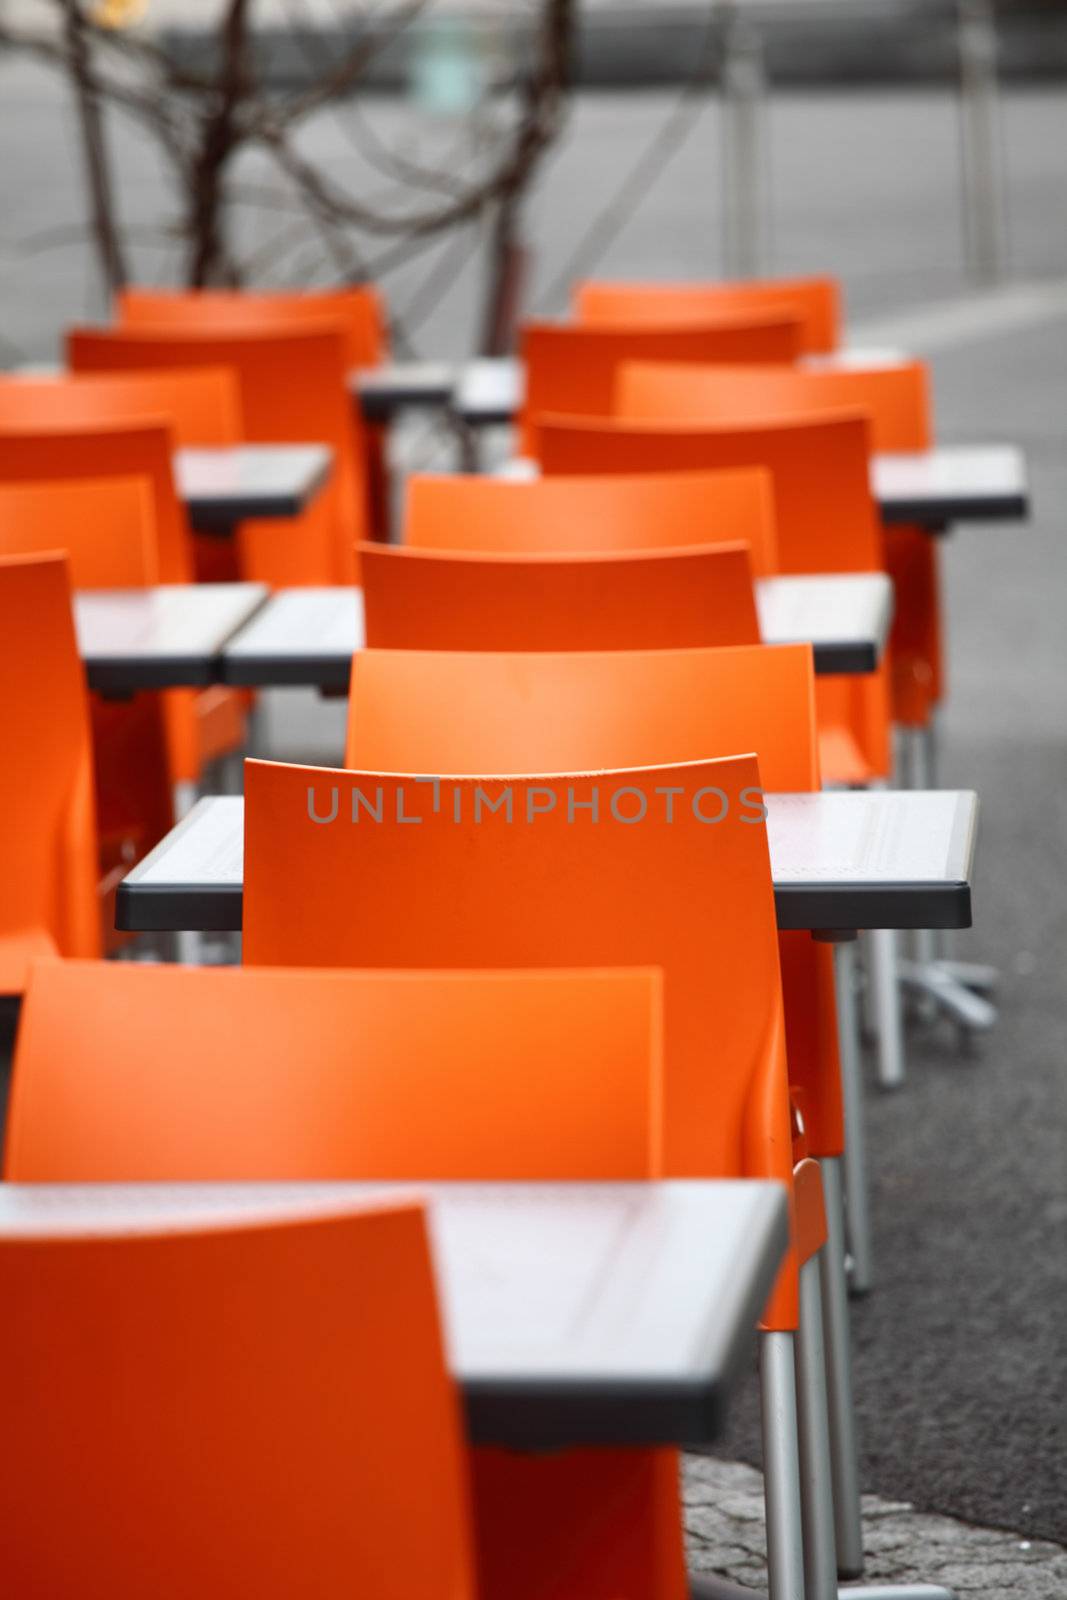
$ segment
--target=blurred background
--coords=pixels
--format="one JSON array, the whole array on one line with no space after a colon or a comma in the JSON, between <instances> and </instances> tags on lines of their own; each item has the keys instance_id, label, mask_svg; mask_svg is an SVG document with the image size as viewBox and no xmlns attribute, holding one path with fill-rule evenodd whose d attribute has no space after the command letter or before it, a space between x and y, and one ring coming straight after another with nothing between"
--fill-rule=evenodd
<instances>
[{"instance_id":1,"label":"blurred background","mask_svg":"<svg viewBox=\"0 0 1067 1600\"><path fill-rule=\"evenodd\" d=\"M105 316L111 289L124 282L308 287L370 277L385 289L398 359L508 351L521 316L563 314L572 280L835 273L844 283L852 343L903 348L931 359L940 441L1011 441L1026 450L1035 514L1026 527L969 525L942 545L951 681L941 781L981 793L982 833L973 930L959 952L999 966L1001 1022L975 1064L934 1029L913 1038L908 1095L872 1098L869 1112L882 1295L854 1310L864 1482L881 1495L1017 1534L1018 1569L978 1567L958 1588L1049 1598L1065 1590L1030 1540L1067 1541L1064 1410L1063 1240L1067 1216L1063 1153L1067 906L1062 888L1067 830L1067 749L1064 738L1067 454L1067 2L1052 0L505 0L479 6L466 0L0 0L0 366L56 360L64 325ZM279 722L288 759L338 760L344 709L303 695ZM455 455L441 420L412 417L393 433L394 466L426 466ZM758 1460L755 1406L742 1404L726 1454Z\"/></svg>"},{"instance_id":2,"label":"blurred background","mask_svg":"<svg viewBox=\"0 0 1067 1600\"><path fill-rule=\"evenodd\" d=\"M49 359L63 318L100 312L117 281L307 285L370 275L387 289L398 355L506 349L518 313L559 313L573 276L702 276L825 270L843 277L853 317L868 318L975 286L1060 275L1067 266L1067 4L1062 0L804 0L424 0L97 0L0 0L0 135L5 153L0 331L7 360Z\"/></svg>"}]
</instances>

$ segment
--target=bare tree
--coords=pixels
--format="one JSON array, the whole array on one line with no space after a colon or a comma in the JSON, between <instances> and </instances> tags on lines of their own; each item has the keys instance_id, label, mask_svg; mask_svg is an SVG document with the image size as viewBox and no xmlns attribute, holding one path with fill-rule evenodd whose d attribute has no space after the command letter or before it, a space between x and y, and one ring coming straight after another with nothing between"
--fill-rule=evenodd
<instances>
[{"instance_id":1,"label":"bare tree","mask_svg":"<svg viewBox=\"0 0 1067 1600\"><path fill-rule=\"evenodd\" d=\"M253 0L222 0L207 56L214 71L193 65L167 41L117 26L114 3L95 13L81 0L41 0L42 27L21 31L0 20L0 44L23 48L68 76L78 110L88 187L88 223L105 285L112 291L130 277L105 135L111 115L129 119L158 149L180 198L181 213L168 232L183 243L183 282L196 287L256 281L260 267L283 250L314 246L316 267L335 281L358 281L406 260L444 236L490 218L490 265L480 341L485 349L506 344L515 295L518 222L522 200L543 156L559 132L566 105L575 23L575 0L538 0L528 47L506 83L489 83L483 91L499 105L491 139L480 139L475 157L430 162L382 142L363 116L359 87L375 59L430 9L430 0L404 0L360 29L358 13L339 10L339 29L317 38L292 0L293 36L307 56L307 81L296 89L275 85L255 61ZM340 118L363 163L387 182L383 193L352 189L308 154L302 133L313 117L328 111ZM269 250L241 258L235 216L263 205L286 212L285 238ZM266 192L238 176L238 159L251 151L263 155L279 181Z\"/></svg>"}]
</instances>

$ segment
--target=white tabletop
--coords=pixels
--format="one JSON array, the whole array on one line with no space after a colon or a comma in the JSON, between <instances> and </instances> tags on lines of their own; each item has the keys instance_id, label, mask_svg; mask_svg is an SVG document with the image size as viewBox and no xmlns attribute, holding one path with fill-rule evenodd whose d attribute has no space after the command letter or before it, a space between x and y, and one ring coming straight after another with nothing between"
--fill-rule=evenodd
<instances>
[{"instance_id":1,"label":"white tabletop","mask_svg":"<svg viewBox=\"0 0 1067 1600\"><path fill-rule=\"evenodd\" d=\"M185 502L195 527L202 532L226 532L243 518L293 518L303 510L326 481L332 464L332 451L325 444L297 443L289 444L250 444L231 447L185 448L175 451L174 464L178 491Z\"/></svg>"},{"instance_id":2,"label":"white tabletop","mask_svg":"<svg viewBox=\"0 0 1067 1600\"><path fill-rule=\"evenodd\" d=\"M462 419L474 426L511 421L521 409L525 398L525 381L522 363L515 357L478 358L460 367L453 397L453 408Z\"/></svg>"},{"instance_id":3,"label":"white tabletop","mask_svg":"<svg viewBox=\"0 0 1067 1600\"><path fill-rule=\"evenodd\" d=\"M885 521L897 523L996 519L1024 517L1028 509L1028 483L1024 456L1019 449L1006 445L948 445L917 453L880 454L872 461L872 487Z\"/></svg>"},{"instance_id":4,"label":"white tabletop","mask_svg":"<svg viewBox=\"0 0 1067 1600\"><path fill-rule=\"evenodd\" d=\"M307 587L276 591L264 608L230 640L222 656L223 680L235 685L280 687L298 685L347 692L353 652L365 644L362 590L351 587Z\"/></svg>"},{"instance_id":5,"label":"white tabletop","mask_svg":"<svg viewBox=\"0 0 1067 1600\"><path fill-rule=\"evenodd\" d=\"M764 643L812 643L816 672L837 674L874 672L884 651L893 615L893 590L891 580L883 572L786 576L758 580L755 587L760 631Z\"/></svg>"},{"instance_id":6,"label":"white tabletop","mask_svg":"<svg viewBox=\"0 0 1067 1600\"><path fill-rule=\"evenodd\" d=\"M376 367L355 369L349 374L349 388L358 396L364 416L370 421L386 421L397 412L407 408L430 407L440 408L450 403L457 379L459 369L451 363L427 361L384 364Z\"/></svg>"},{"instance_id":7,"label":"white tabletop","mask_svg":"<svg viewBox=\"0 0 1067 1600\"><path fill-rule=\"evenodd\" d=\"M180 685L195 686L218 681L220 652L232 634L256 612L270 594L266 585L259 583L161 585L144 589L79 591L74 597L74 618L79 647L91 688L107 693L124 694L141 690Z\"/></svg>"},{"instance_id":8,"label":"white tabletop","mask_svg":"<svg viewBox=\"0 0 1067 1600\"><path fill-rule=\"evenodd\" d=\"M845 346L830 352L807 353L801 356L797 363L800 367L817 371L827 371L898 367L909 363L913 359L906 352L893 348Z\"/></svg>"},{"instance_id":9,"label":"white tabletop","mask_svg":"<svg viewBox=\"0 0 1067 1600\"><path fill-rule=\"evenodd\" d=\"M768 836L778 924L783 929L846 930L884 927L913 928L965 927L971 924L970 884L977 827L977 798L972 791L882 791L766 795ZM118 888L116 924L127 931L240 930L243 886L243 797L228 796L203 799L131 872Z\"/></svg>"},{"instance_id":10,"label":"white tabletop","mask_svg":"<svg viewBox=\"0 0 1067 1600\"><path fill-rule=\"evenodd\" d=\"M719 1430L726 1395L752 1343L755 1325L785 1251L788 1234L785 1190L771 1182L714 1181L616 1184L0 1185L0 1238L60 1235L101 1237L248 1223L252 1219L313 1216L342 1207L362 1209L375 1197L420 1196L429 1202L430 1229L450 1367L464 1390L469 1428L474 1440L519 1446L606 1442L695 1444L712 1440Z\"/></svg>"},{"instance_id":11,"label":"white tabletop","mask_svg":"<svg viewBox=\"0 0 1067 1600\"><path fill-rule=\"evenodd\" d=\"M230 641L221 655L224 682L251 687L301 685L342 692L348 687L352 653L365 645L362 595L359 589L331 587L279 590ZM762 639L770 643L812 642L817 673L861 673L874 671L884 650L892 614L892 586L885 574L863 574L785 577L760 580L755 587Z\"/></svg>"}]
</instances>

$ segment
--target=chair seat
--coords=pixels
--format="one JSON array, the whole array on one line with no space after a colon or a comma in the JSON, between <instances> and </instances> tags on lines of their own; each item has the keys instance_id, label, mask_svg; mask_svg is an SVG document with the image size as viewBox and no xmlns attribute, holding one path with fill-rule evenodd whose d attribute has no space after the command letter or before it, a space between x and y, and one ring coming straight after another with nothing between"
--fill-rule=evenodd
<instances>
[{"instance_id":1,"label":"chair seat","mask_svg":"<svg viewBox=\"0 0 1067 1600\"><path fill-rule=\"evenodd\" d=\"M833 723L819 726L818 735L821 771L825 783L859 786L866 785L877 775L866 758L852 730L845 725Z\"/></svg>"}]
</instances>

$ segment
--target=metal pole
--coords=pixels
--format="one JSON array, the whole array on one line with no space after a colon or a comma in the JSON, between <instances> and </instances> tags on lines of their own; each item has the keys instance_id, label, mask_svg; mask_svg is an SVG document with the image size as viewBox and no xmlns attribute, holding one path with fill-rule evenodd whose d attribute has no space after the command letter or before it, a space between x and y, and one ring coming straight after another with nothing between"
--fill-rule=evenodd
<instances>
[{"instance_id":1,"label":"metal pole","mask_svg":"<svg viewBox=\"0 0 1067 1600\"><path fill-rule=\"evenodd\" d=\"M958 39L960 74L961 167L965 255L968 273L977 282L989 285L1003 280L1006 263L1005 185L997 71L997 30L993 0L958 0Z\"/></svg>"},{"instance_id":2,"label":"metal pole","mask_svg":"<svg viewBox=\"0 0 1067 1600\"><path fill-rule=\"evenodd\" d=\"M805 1590L803 1520L801 1502L801 1472L798 1438L795 1335L788 1331L764 1331L760 1336L760 1373L763 1457L769 1579L769 1600L806 1600Z\"/></svg>"},{"instance_id":3,"label":"metal pole","mask_svg":"<svg viewBox=\"0 0 1067 1600\"><path fill-rule=\"evenodd\" d=\"M761 36L752 22L729 12L725 21L722 76L723 87L724 215L724 266L729 277L756 277L767 271L766 80Z\"/></svg>"},{"instance_id":4,"label":"metal pole","mask_svg":"<svg viewBox=\"0 0 1067 1600\"><path fill-rule=\"evenodd\" d=\"M796 1342L797 1411L801 1469L801 1493L805 1580L805 1600L838 1600L832 1471L827 1406L825 1352L823 1334L819 1259L816 1255L800 1266L800 1310Z\"/></svg>"}]
</instances>

